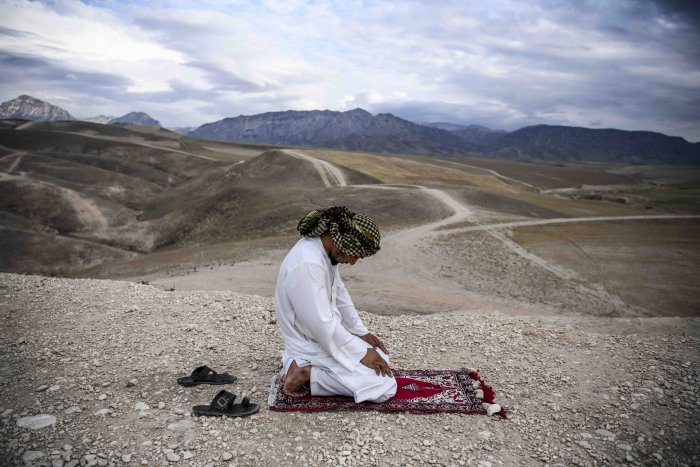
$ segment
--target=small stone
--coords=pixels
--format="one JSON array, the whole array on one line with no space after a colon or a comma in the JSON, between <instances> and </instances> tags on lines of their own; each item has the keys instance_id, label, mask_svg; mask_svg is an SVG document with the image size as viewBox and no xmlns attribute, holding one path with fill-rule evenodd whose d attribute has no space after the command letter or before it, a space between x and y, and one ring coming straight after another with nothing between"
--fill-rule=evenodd
<instances>
[{"instance_id":1,"label":"small stone","mask_svg":"<svg viewBox=\"0 0 700 467\"><path fill-rule=\"evenodd\" d=\"M301 452L303 451L303 447L302 446L298 446L295 448L297 452Z\"/></svg>"},{"instance_id":2,"label":"small stone","mask_svg":"<svg viewBox=\"0 0 700 467\"><path fill-rule=\"evenodd\" d=\"M59 385L53 385L49 387L49 391L55 391L59 390L61 386Z\"/></svg>"},{"instance_id":3,"label":"small stone","mask_svg":"<svg viewBox=\"0 0 700 467\"><path fill-rule=\"evenodd\" d=\"M222 458L225 462L233 458L232 454L228 452L224 452L222 455Z\"/></svg>"},{"instance_id":4,"label":"small stone","mask_svg":"<svg viewBox=\"0 0 700 467\"><path fill-rule=\"evenodd\" d=\"M101 409L95 412L94 415L99 416L105 416L112 412L109 410L111 409L104 408L106 409Z\"/></svg>"},{"instance_id":5,"label":"small stone","mask_svg":"<svg viewBox=\"0 0 700 467\"><path fill-rule=\"evenodd\" d=\"M384 443L384 441L383 437L379 436L376 436L373 438L375 442L382 444Z\"/></svg>"},{"instance_id":6,"label":"small stone","mask_svg":"<svg viewBox=\"0 0 700 467\"><path fill-rule=\"evenodd\" d=\"M663 460L663 456L659 453L657 452L655 452L651 454L652 456L653 457L659 461Z\"/></svg>"},{"instance_id":7,"label":"small stone","mask_svg":"<svg viewBox=\"0 0 700 467\"><path fill-rule=\"evenodd\" d=\"M139 402L135 404L134 409L134 410L139 411L145 411L150 410L150 407L144 402Z\"/></svg>"},{"instance_id":8,"label":"small stone","mask_svg":"<svg viewBox=\"0 0 700 467\"><path fill-rule=\"evenodd\" d=\"M492 436L492 432L488 431L481 431L477 433L479 437L485 440L487 440Z\"/></svg>"},{"instance_id":9,"label":"small stone","mask_svg":"<svg viewBox=\"0 0 700 467\"><path fill-rule=\"evenodd\" d=\"M165 407L165 403L163 402L159 402L158 407L160 409L164 409Z\"/></svg>"},{"instance_id":10,"label":"small stone","mask_svg":"<svg viewBox=\"0 0 700 467\"><path fill-rule=\"evenodd\" d=\"M23 337L21 337L17 339L16 343L17 345L24 344L26 343L26 339Z\"/></svg>"},{"instance_id":11,"label":"small stone","mask_svg":"<svg viewBox=\"0 0 700 467\"><path fill-rule=\"evenodd\" d=\"M182 454L182 458L185 460L188 460L195 456L194 455L192 452L188 451L184 451Z\"/></svg>"},{"instance_id":12,"label":"small stone","mask_svg":"<svg viewBox=\"0 0 700 467\"><path fill-rule=\"evenodd\" d=\"M106 400L108 398L107 394L103 394L105 393L102 394L97 398L101 401Z\"/></svg>"},{"instance_id":13,"label":"small stone","mask_svg":"<svg viewBox=\"0 0 700 467\"><path fill-rule=\"evenodd\" d=\"M50 387L47 385L39 385L35 390L35 392L42 392L48 389Z\"/></svg>"},{"instance_id":14,"label":"small stone","mask_svg":"<svg viewBox=\"0 0 700 467\"><path fill-rule=\"evenodd\" d=\"M316 439L320 438L321 434L320 432L316 431L312 433L312 437Z\"/></svg>"},{"instance_id":15,"label":"small stone","mask_svg":"<svg viewBox=\"0 0 700 467\"><path fill-rule=\"evenodd\" d=\"M615 438L615 434L607 430L603 429L596 429L594 433L598 436L607 439L612 440Z\"/></svg>"},{"instance_id":16,"label":"small stone","mask_svg":"<svg viewBox=\"0 0 700 467\"><path fill-rule=\"evenodd\" d=\"M125 463L129 463L131 460L131 454L127 453L126 453L121 456L121 460Z\"/></svg>"},{"instance_id":17,"label":"small stone","mask_svg":"<svg viewBox=\"0 0 700 467\"><path fill-rule=\"evenodd\" d=\"M630 451L632 450L632 446L628 444L624 443L621 443L617 445L618 448L623 450L626 451Z\"/></svg>"},{"instance_id":18,"label":"small stone","mask_svg":"<svg viewBox=\"0 0 700 467\"><path fill-rule=\"evenodd\" d=\"M167 449L163 449L163 453L166 454L166 459L170 462L176 462L180 461L180 457L179 455L175 453L173 449L165 448Z\"/></svg>"},{"instance_id":19,"label":"small stone","mask_svg":"<svg viewBox=\"0 0 700 467\"><path fill-rule=\"evenodd\" d=\"M139 382L135 379L129 380L126 384L127 387L133 387L137 385L138 383Z\"/></svg>"},{"instance_id":20,"label":"small stone","mask_svg":"<svg viewBox=\"0 0 700 467\"><path fill-rule=\"evenodd\" d=\"M79 406L73 406L66 408L64 412L67 414L79 413L83 411L82 410Z\"/></svg>"},{"instance_id":21,"label":"small stone","mask_svg":"<svg viewBox=\"0 0 700 467\"><path fill-rule=\"evenodd\" d=\"M17 420L17 426L23 428L27 428L33 430L39 429L50 426L56 423L57 420L55 416L50 415L46 414L39 414L41 415L22 417Z\"/></svg>"},{"instance_id":22,"label":"small stone","mask_svg":"<svg viewBox=\"0 0 700 467\"><path fill-rule=\"evenodd\" d=\"M71 451L73 450L73 446L69 444L66 444L61 448L65 451Z\"/></svg>"},{"instance_id":23,"label":"small stone","mask_svg":"<svg viewBox=\"0 0 700 467\"><path fill-rule=\"evenodd\" d=\"M22 459L26 466L27 465L31 465L35 462L39 460L44 458L46 456L44 452L40 451L27 451L23 454Z\"/></svg>"}]
</instances>

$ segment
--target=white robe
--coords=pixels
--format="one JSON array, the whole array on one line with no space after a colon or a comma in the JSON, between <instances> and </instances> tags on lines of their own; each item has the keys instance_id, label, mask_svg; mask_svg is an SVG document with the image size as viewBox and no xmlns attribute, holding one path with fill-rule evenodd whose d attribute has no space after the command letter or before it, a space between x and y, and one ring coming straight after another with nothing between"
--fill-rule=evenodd
<instances>
[{"instance_id":1,"label":"white robe","mask_svg":"<svg viewBox=\"0 0 700 467\"><path fill-rule=\"evenodd\" d=\"M351 396L359 403L364 401L383 402L396 393L396 379L386 376L377 376L375 371L360 363L370 345L358 337L368 333L340 277L337 266L332 265L319 237L307 237L299 240L286 257L281 266L276 286L275 303L277 319L285 341L283 361L285 375L294 359L299 367L312 365L310 386L312 395L330 395L337 394ZM378 349L377 350L388 362L388 357Z\"/></svg>"}]
</instances>

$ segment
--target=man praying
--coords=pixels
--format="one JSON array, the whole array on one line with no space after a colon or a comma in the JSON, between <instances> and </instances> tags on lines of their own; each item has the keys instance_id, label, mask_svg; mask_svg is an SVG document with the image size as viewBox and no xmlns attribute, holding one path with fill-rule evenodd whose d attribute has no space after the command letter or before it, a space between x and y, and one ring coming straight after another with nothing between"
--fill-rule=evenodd
<instances>
[{"instance_id":1,"label":"man praying","mask_svg":"<svg viewBox=\"0 0 700 467\"><path fill-rule=\"evenodd\" d=\"M284 375L283 390L288 396L301 397L310 393L315 396L340 395L353 397L356 403L365 401L382 403L395 395L397 386L388 362L387 350L382 342L365 327L339 274L338 263L354 265L358 260L375 254L380 248L380 230L371 218L351 211L344 207L330 207L325 209L314 210L301 219L297 227L302 237L289 252L281 265L276 286L275 301L276 315L286 344L282 359Z\"/></svg>"}]
</instances>

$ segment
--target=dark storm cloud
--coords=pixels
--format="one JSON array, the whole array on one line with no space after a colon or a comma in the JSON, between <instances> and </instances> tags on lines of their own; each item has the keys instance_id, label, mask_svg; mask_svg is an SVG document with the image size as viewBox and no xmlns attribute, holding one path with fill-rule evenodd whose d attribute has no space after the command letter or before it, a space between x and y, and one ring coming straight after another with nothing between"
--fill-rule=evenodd
<instances>
[{"instance_id":1,"label":"dark storm cloud","mask_svg":"<svg viewBox=\"0 0 700 467\"><path fill-rule=\"evenodd\" d=\"M700 28L700 4L695 0L652 0L652 2L662 14L667 15L675 21L681 23L685 23L695 28Z\"/></svg>"}]
</instances>

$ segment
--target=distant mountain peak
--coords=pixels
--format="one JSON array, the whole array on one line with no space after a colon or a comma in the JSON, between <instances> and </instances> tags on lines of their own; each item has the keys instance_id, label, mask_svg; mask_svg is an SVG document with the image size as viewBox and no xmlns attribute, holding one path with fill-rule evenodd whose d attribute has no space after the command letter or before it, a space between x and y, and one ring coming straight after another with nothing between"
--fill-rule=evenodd
<instances>
[{"instance_id":1,"label":"distant mountain peak","mask_svg":"<svg viewBox=\"0 0 700 467\"><path fill-rule=\"evenodd\" d=\"M75 120L75 118L67 111L59 107L46 102L29 95L23 94L14 99L4 102L0 106L0 118L5 119L18 119L42 121Z\"/></svg>"},{"instance_id":2,"label":"distant mountain peak","mask_svg":"<svg viewBox=\"0 0 700 467\"><path fill-rule=\"evenodd\" d=\"M95 116L82 118L79 120L83 121L102 124L107 124L116 117L113 116L99 115Z\"/></svg>"},{"instance_id":3,"label":"distant mountain peak","mask_svg":"<svg viewBox=\"0 0 700 467\"><path fill-rule=\"evenodd\" d=\"M159 121L154 119L146 113L142 112L131 112L127 114L120 117L114 118L107 123L112 124L116 124L120 123L125 124L131 124L138 125L147 126L162 127Z\"/></svg>"}]
</instances>

